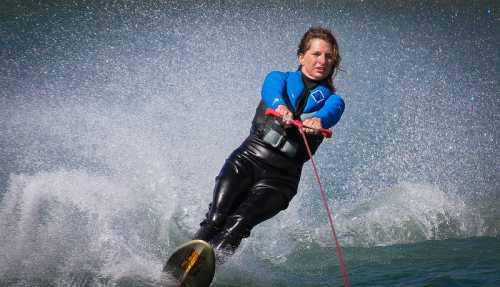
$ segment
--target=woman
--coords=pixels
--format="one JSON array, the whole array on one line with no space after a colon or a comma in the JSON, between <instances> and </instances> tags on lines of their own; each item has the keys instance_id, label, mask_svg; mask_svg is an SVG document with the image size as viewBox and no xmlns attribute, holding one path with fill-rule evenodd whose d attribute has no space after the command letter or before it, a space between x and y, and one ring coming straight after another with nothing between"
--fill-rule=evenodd
<instances>
[{"instance_id":1,"label":"woman","mask_svg":"<svg viewBox=\"0 0 500 287\"><path fill-rule=\"evenodd\" d=\"M209 210L194 238L208 241L217 251L230 254L234 252L243 238L249 237L252 227L274 216L286 208L297 191L303 164L309 159L303 141L297 128L286 124L289 119L299 119L303 121L309 145L314 153L322 141L322 137L317 132L317 128L330 128L338 122L344 110L344 102L335 92L332 80L339 68L340 59L337 41L329 30L321 27L312 27L302 36L297 53L300 68L294 72L270 72L263 83L261 102L257 108L249 137L229 156L217 177L212 202L209 206ZM266 108L272 108L282 116L282 121L265 115Z\"/></svg>"}]
</instances>

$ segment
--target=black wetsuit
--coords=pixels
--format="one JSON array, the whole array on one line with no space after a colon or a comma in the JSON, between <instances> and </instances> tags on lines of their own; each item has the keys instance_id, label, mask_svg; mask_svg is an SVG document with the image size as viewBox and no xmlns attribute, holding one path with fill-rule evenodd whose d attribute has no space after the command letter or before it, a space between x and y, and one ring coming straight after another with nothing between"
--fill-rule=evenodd
<instances>
[{"instance_id":1,"label":"black wetsuit","mask_svg":"<svg viewBox=\"0 0 500 287\"><path fill-rule=\"evenodd\" d=\"M275 119L264 115L266 105L261 101L256 111L250 134L246 140L229 156L216 179L212 202L205 219L201 222L200 228L193 238L205 240L218 250L232 253L239 245L242 239L249 236L252 228L258 224L274 216L281 211L287 208L290 201L296 195L303 164L308 158L303 141L298 131L295 127L282 128L280 122ZM302 96L304 98L294 113L295 118L299 117L310 91L317 83L303 78L306 88ZM283 142L273 145L266 141L265 136L270 131L282 136ZM309 144L314 152L322 141L321 136L307 135ZM282 147L286 145L295 147L284 151Z\"/></svg>"}]
</instances>

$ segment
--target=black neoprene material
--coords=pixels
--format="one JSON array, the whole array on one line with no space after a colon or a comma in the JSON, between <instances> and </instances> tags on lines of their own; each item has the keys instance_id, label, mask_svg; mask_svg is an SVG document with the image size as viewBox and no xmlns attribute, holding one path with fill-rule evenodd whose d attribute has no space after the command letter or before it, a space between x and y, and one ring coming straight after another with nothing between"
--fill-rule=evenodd
<instances>
[{"instance_id":1,"label":"black neoprene material","mask_svg":"<svg viewBox=\"0 0 500 287\"><path fill-rule=\"evenodd\" d=\"M256 225L272 217L281 211L287 208L290 201L296 194L302 168L302 164L298 164L269 150L258 138L251 136L229 156L216 179L213 199L205 218L194 238L205 240L217 249L231 253L238 247L242 239L249 236L252 228Z\"/></svg>"}]
</instances>

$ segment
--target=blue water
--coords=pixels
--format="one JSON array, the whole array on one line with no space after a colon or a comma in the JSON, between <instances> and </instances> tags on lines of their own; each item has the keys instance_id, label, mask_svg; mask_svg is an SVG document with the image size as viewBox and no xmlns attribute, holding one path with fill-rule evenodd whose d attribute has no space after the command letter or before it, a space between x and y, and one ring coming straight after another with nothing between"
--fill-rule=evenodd
<instances>
[{"instance_id":1,"label":"blue water","mask_svg":"<svg viewBox=\"0 0 500 287\"><path fill-rule=\"evenodd\" d=\"M181 3L169 1L83 1L43 3L36 1L3 1L0 10L0 286L157 286L163 263L176 246L192 235L208 206L214 179L225 158L246 137L259 96L262 80L268 71L296 68L295 50L301 35L310 25L321 24L334 29L340 43L343 70L336 79L337 90L346 100L346 111L331 140L325 142L315 157L335 216L335 224L353 286L500 286L500 154L497 147L500 136L500 100L498 87L500 76L500 21L498 1L460 1L453 3L430 1L276 1L266 4L255 1ZM217 271L214 286L342 286L342 280L320 195L310 167L306 165L298 194L286 211L256 227L237 253Z\"/></svg>"}]
</instances>

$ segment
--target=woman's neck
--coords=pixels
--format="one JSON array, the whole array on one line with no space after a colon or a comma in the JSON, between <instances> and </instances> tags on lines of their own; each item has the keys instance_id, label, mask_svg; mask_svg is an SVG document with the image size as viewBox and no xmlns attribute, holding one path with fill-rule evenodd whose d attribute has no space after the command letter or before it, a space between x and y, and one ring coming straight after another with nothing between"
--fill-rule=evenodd
<instances>
[{"instance_id":1,"label":"woman's neck","mask_svg":"<svg viewBox=\"0 0 500 287\"><path fill-rule=\"evenodd\" d=\"M302 79L305 85L308 89L312 89L319 84L326 80L314 80L308 77L302 72L301 71L302 77Z\"/></svg>"}]
</instances>

